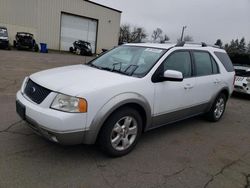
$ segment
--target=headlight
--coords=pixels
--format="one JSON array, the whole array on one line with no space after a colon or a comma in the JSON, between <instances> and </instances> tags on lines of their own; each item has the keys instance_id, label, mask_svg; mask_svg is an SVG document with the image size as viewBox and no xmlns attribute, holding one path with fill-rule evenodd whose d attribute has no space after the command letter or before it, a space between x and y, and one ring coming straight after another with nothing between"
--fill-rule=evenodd
<instances>
[{"instance_id":1,"label":"headlight","mask_svg":"<svg viewBox=\"0 0 250 188\"><path fill-rule=\"evenodd\" d=\"M27 83L29 79L29 77L25 77L25 78L22 84L21 89L21 93L23 94Z\"/></svg>"},{"instance_id":2,"label":"headlight","mask_svg":"<svg viewBox=\"0 0 250 188\"><path fill-rule=\"evenodd\" d=\"M77 113L86 113L87 111L87 101L85 99L76 97L68 96L69 95L58 94L55 98L51 106L52 109L54 109L66 112Z\"/></svg>"}]
</instances>

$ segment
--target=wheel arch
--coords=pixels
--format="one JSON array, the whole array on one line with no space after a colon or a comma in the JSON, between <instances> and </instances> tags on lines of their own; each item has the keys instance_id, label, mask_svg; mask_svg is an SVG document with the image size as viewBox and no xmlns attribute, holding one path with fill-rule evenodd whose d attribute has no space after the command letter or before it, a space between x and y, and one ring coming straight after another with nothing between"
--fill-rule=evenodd
<instances>
[{"instance_id":1,"label":"wheel arch","mask_svg":"<svg viewBox=\"0 0 250 188\"><path fill-rule=\"evenodd\" d=\"M228 100L230 96L230 93L229 88L225 87L224 87L220 90L218 90L220 91L216 93L212 98L207 109L208 112L212 107L218 95L222 93L226 96L226 100Z\"/></svg>"},{"instance_id":2,"label":"wheel arch","mask_svg":"<svg viewBox=\"0 0 250 188\"><path fill-rule=\"evenodd\" d=\"M113 98L106 103L98 112L92 122L90 126L90 128L84 136L84 143L88 144L92 144L95 143L98 137L100 131L104 124L111 115L116 111L122 108L126 107L130 107L134 108L138 111L142 118L143 124L143 132L149 124L150 125L152 120L151 117L151 108L147 100L142 96L136 93L123 93L125 94L118 95Z\"/></svg>"}]
</instances>

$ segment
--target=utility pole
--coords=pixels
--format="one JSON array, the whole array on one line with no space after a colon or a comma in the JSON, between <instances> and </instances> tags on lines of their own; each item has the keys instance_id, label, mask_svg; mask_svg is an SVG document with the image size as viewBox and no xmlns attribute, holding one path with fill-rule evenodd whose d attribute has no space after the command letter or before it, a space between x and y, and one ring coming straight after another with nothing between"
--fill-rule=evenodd
<instances>
[{"instance_id":1,"label":"utility pole","mask_svg":"<svg viewBox=\"0 0 250 188\"><path fill-rule=\"evenodd\" d=\"M181 37L181 41L183 41L184 31L187 27L188 26L183 26L182 31Z\"/></svg>"}]
</instances>

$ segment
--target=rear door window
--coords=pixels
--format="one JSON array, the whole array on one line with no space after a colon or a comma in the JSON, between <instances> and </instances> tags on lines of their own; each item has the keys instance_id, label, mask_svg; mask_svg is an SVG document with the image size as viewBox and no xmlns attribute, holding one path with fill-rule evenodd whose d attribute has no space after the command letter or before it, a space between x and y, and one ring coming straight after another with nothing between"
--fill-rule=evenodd
<instances>
[{"instance_id":1,"label":"rear door window","mask_svg":"<svg viewBox=\"0 0 250 188\"><path fill-rule=\"evenodd\" d=\"M211 60L210 54L207 52L198 51L194 51L193 53L195 64L196 72L196 76L204 76L213 74L213 66Z\"/></svg>"}]
</instances>

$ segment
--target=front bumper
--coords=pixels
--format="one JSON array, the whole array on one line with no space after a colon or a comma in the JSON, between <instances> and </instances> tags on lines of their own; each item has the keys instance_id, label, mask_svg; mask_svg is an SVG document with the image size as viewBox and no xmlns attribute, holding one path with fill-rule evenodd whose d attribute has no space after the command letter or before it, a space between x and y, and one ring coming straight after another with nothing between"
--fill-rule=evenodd
<instances>
[{"instance_id":1,"label":"front bumper","mask_svg":"<svg viewBox=\"0 0 250 188\"><path fill-rule=\"evenodd\" d=\"M0 48L8 48L9 46L9 41L4 40L0 40Z\"/></svg>"},{"instance_id":2,"label":"front bumper","mask_svg":"<svg viewBox=\"0 0 250 188\"><path fill-rule=\"evenodd\" d=\"M243 84L245 83L236 83L234 86L234 91L237 92L241 93L250 94L250 84L245 84L247 83Z\"/></svg>"},{"instance_id":3,"label":"front bumper","mask_svg":"<svg viewBox=\"0 0 250 188\"><path fill-rule=\"evenodd\" d=\"M19 91L16 96L17 103L23 106L25 110L24 113L24 117L22 114L21 116L28 124L34 131L34 132L43 137L51 141L59 143L65 145L71 145L84 143L84 136L86 132L85 127L87 119L87 115L80 113L68 113L54 110L49 108L50 104L47 102L50 98L54 98L55 93L52 92L47 98L49 98L44 101L39 105L34 103L30 101Z\"/></svg>"}]
</instances>

